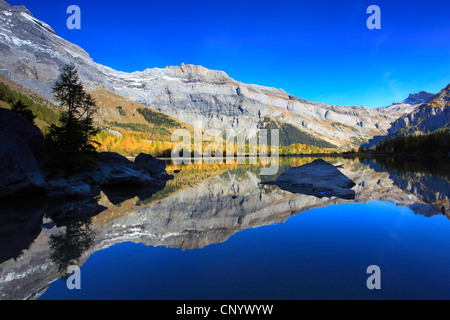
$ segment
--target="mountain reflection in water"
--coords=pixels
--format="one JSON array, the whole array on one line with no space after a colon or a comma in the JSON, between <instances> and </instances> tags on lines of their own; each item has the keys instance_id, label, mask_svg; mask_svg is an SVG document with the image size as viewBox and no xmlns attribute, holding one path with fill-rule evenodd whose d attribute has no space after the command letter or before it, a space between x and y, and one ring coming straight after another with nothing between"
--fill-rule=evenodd
<instances>
[{"instance_id":1,"label":"mountain reflection in water","mask_svg":"<svg viewBox=\"0 0 450 320\"><path fill-rule=\"evenodd\" d=\"M204 248L212 244L225 242L235 234L246 229L286 222L290 217L312 209L347 203L365 203L376 200L390 202L411 209L414 213L428 217L449 213L449 168L448 163L387 158L368 159L348 158L323 158L329 162L340 167L342 173L355 182L356 199L321 198L284 191L274 186L260 184L277 177L260 177L260 166L238 165L167 165L170 173L179 170L173 181L169 181L165 189L154 194L149 191L149 198L145 197L146 192L118 194L105 192L97 200L98 204L109 208L95 217L60 228L54 227L46 216L46 204L41 201L30 202L25 205L11 204L0 209L0 299L38 299L48 288L52 282L64 276L69 265L83 265L93 253L127 242L187 250ZM291 157L282 159L279 174L294 166L299 166L312 162L316 158Z\"/></svg>"}]
</instances>

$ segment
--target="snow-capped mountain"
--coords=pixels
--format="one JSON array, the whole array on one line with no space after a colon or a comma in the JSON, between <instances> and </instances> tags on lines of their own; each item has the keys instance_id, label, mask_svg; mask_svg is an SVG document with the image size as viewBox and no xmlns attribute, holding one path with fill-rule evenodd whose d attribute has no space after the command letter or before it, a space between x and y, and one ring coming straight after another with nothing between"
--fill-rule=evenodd
<instances>
[{"instance_id":1,"label":"snow-capped mountain","mask_svg":"<svg viewBox=\"0 0 450 320\"><path fill-rule=\"evenodd\" d=\"M88 91L106 90L137 103L153 108L186 123L193 125L195 121L202 121L205 128L217 128L222 130L232 128L250 135L263 123L269 121L276 123L280 127L289 124L309 135L338 146L349 145L368 140L374 136L386 134L393 121L410 111L409 109L385 110L356 107L336 106L307 101L288 94L284 90L242 83L231 78L224 72L207 69L201 66L187 65L169 67L162 69L155 68L133 73L120 72L94 62L87 52L81 48L59 37L49 25L37 19L24 6L12 6L4 1L0 0L0 72L23 86L36 92L52 101L51 87L66 64L73 62L77 67L83 82ZM108 120L106 112L103 116Z\"/></svg>"},{"instance_id":2,"label":"snow-capped mountain","mask_svg":"<svg viewBox=\"0 0 450 320\"><path fill-rule=\"evenodd\" d=\"M399 102L395 102L390 106L377 109L385 114L397 115L399 118L403 115L408 114L414 111L418 106L422 104L427 103L436 97L436 94L429 93L424 91L414 94L410 94L408 98L404 100Z\"/></svg>"},{"instance_id":3,"label":"snow-capped mountain","mask_svg":"<svg viewBox=\"0 0 450 320\"><path fill-rule=\"evenodd\" d=\"M408 98L402 102L405 104L414 105L420 104L427 103L436 97L436 94L429 93L427 92L422 91L416 94L410 94Z\"/></svg>"}]
</instances>

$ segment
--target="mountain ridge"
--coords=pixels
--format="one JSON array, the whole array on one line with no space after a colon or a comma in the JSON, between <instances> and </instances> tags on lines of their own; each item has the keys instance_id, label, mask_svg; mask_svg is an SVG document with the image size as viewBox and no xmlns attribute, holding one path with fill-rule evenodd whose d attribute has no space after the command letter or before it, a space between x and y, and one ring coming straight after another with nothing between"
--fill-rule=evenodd
<instances>
[{"instance_id":1,"label":"mountain ridge","mask_svg":"<svg viewBox=\"0 0 450 320\"><path fill-rule=\"evenodd\" d=\"M432 96L428 96L431 100L414 106L412 110L406 114L400 117L392 123L392 125L387 134L383 136L376 136L366 144L362 145L363 148L369 148L374 146L381 142L390 138L394 138L400 135L423 134L431 133L442 128L450 128L450 84L449 84L437 94Z\"/></svg>"},{"instance_id":2,"label":"mountain ridge","mask_svg":"<svg viewBox=\"0 0 450 320\"><path fill-rule=\"evenodd\" d=\"M95 63L85 50L56 35L51 27L26 13L24 9L13 7L0 0L0 68L0 72L26 88L34 91L52 101L51 87L65 65L72 62L77 66L80 76L88 91L105 90L165 114L189 125L194 125L196 121L201 121L205 129L212 128L223 130L232 129L250 136L255 134L262 121L267 118L282 124L292 125L303 132L340 147L349 147L357 145L378 135L385 135L397 119L414 109L372 109L364 107L327 105L319 102L312 102L290 95L285 90L244 83L231 78L223 71L211 70L201 66L185 64L163 68L151 68L130 73L120 71ZM105 117L105 121L112 120Z\"/></svg>"},{"instance_id":3,"label":"mountain ridge","mask_svg":"<svg viewBox=\"0 0 450 320\"><path fill-rule=\"evenodd\" d=\"M450 118L450 84L445 88L443 89L429 101L422 104L410 113L400 118L393 123L392 127L389 131L388 136L393 136L401 133L406 134L410 134L418 132L423 133L427 133L424 131L428 131L432 132L449 124Z\"/></svg>"}]
</instances>

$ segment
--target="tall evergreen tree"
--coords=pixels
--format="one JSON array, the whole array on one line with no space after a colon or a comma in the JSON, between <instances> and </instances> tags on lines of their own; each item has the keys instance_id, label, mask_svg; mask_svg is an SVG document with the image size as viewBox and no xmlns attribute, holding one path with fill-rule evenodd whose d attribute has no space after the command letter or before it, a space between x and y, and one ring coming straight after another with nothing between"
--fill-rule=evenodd
<instances>
[{"instance_id":1,"label":"tall evergreen tree","mask_svg":"<svg viewBox=\"0 0 450 320\"><path fill-rule=\"evenodd\" d=\"M34 115L32 110L24 103L23 103L21 99L19 99L19 100L11 105L11 110L15 112L20 115L26 119L31 123L34 124L34 121L36 117L36 115Z\"/></svg>"},{"instance_id":2,"label":"tall evergreen tree","mask_svg":"<svg viewBox=\"0 0 450 320\"><path fill-rule=\"evenodd\" d=\"M60 117L60 126L53 125L49 128L49 132L46 136L51 155L53 155L53 163L68 168L75 169L85 167L87 163L92 163L95 157L95 149L92 144L92 137L100 131L93 124L93 116L96 111L96 103L89 94L87 94L79 77L78 71L73 63L64 67L63 72L52 88L55 98L65 110Z\"/></svg>"},{"instance_id":3,"label":"tall evergreen tree","mask_svg":"<svg viewBox=\"0 0 450 320\"><path fill-rule=\"evenodd\" d=\"M84 143L83 150L93 150L94 148L93 144L97 142L92 141L91 138L98 134L100 130L94 126L93 116L97 112L95 100L92 98L90 94L86 94L82 107L83 112L81 116L81 123L84 136Z\"/></svg>"}]
</instances>

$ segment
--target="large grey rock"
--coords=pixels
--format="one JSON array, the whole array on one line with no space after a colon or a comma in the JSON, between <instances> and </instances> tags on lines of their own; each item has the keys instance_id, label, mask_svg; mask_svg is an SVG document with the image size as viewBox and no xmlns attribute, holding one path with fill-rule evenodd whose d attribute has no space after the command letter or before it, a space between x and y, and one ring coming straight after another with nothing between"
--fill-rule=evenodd
<instances>
[{"instance_id":1,"label":"large grey rock","mask_svg":"<svg viewBox=\"0 0 450 320\"><path fill-rule=\"evenodd\" d=\"M273 183L282 189L294 193L300 193L308 195L313 195L320 198L327 197L335 197L347 199L355 199L355 191L351 189L356 185L355 183L343 174L334 166L321 159L319 159L311 163L300 167L292 168L280 175Z\"/></svg>"},{"instance_id":2,"label":"large grey rock","mask_svg":"<svg viewBox=\"0 0 450 320\"><path fill-rule=\"evenodd\" d=\"M46 201L37 196L35 199L24 201L16 201L9 203L2 203L0 206L0 264L12 258L16 259L29 247L42 231L41 229L42 219L46 206Z\"/></svg>"},{"instance_id":3,"label":"large grey rock","mask_svg":"<svg viewBox=\"0 0 450 320\"><path fill-rule=\"evenodd\" d=\"M133 166L133 162L132 162L125 157L117 153L111 152L102 152L101 154L100 152L100 157L99 162L109 165L121 165L130 168L134 167Z\"/></svg>"},{"instance_id":4,"label":"large grey rock","mask_svg":"<svg viewBox=\"0 0 450 320\"><path fill-rule=\"evenodd\" d=\"M97 180L102 187L126 187L124 186L143 187L151 184L160 185L159 181L152 178L148 173L139 171L133 169L133 163L121 155L114 153L102 153L96 170L90 175Z\"/></svg>"},{"instance_id":5,"label":"large grey rock","mask_svg":"<svg viewBox=\"0 0 450 320\"><path fill-rule=\"evenodd\" d=\"M44 137L41 131L37 127L33 125L27 120L13 111L1 108L0 109L0 128L4 129L8 129L13 131L19 135L25 142L33 153L36 159L39 160L43 158L45 154L46 150L45 144Z\"/></svg>"},{"instance_id":6,"label":"large grey rock","mask_svg":"<svg viewBox=\"0 0 450 320\"><path fill-rule=\"evenodd\" d=\"M71 184L67 186L64 192L67 197L72 198L86 198L90 196L91 194L91 189L90 185L82 181L78 181L75 183Z\"/></svg>"},{"instance_id":7,"label":"large grey rock","mask_svg":"<svg viewBox=\"0 0 450 320\"><path fill-rule=\"evenodd\" d=\"M47 181L47 189L50 190L63 190L67 188L68 186L68 182L66 179L62 178L58 178L56 179L55 179Z\"/></svg>"},{"instance_id":8,"label":"large grey rock","mask_svg":"<svg viewBox=\"0 0 450 320\"><path fill-rule=\"evenodd\" d=\"M150 174L150 175L154 175L163 173L166 169L166 165L164 161L157 159L150 155L141 153L136 158L134 162L134 169L137 170L142 170Z\"/></svg>"},{"instance_id":9,"label":"large grey rock","mask_svg":"<svg viewBox=\"0 0 450 320\"><path fill-rule=\"evenodd\" d=\"M114 167L102 167L100 170L103 174L105 178L101 183L101 187L125 187L129 186L142 187L146 186L150 184L156 184L157 181L147 175L125 167L116 166Z\"/></svg>"},{"instance_id":10,"label":"large grey rock","mask_svg":"<svg viewBox=\"0 0 450 320\"><path fill-rule=\"evenodd\" d=\"M33 195L45 193L45 183L39 169L38 165L34 156L30 149L23 139L15 132L7 129L6 129L0 129L0 200L29 195Z\"/></svg>"}]
</instances>

